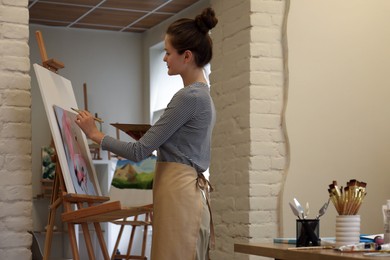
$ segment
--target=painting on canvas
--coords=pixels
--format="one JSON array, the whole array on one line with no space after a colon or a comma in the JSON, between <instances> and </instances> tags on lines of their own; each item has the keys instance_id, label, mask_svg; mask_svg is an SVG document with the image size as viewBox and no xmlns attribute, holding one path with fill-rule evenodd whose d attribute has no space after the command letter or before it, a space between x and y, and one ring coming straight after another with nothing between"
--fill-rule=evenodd
<instances>
[{"instance_id":1,"label":"painting on canvas","mask_svg":"<svg viewBox=\"0 0 390 260\"><path fill-rule=\"evenodd\" d=\"M57 106L69 111L73 108L78 108L71 81L58 74L51 71L37 64L33 65L45 110L52 136L52 138L56 152L57 158L63 177L66 190L67 193L77 193L74 187L74 175L71 174L68 165L68 160L65 152L64 145L54 109L52 107ZM93 166L92 173L88 172L89 181L95 184L95 191L98 196L102 195L95 169ZM81 147L88 149L88 143L84 134L81 141L79 139ZM86 158L86 166L93 165L92 156L88 153ZM80 193L83 190L79 190Z\"/></svg>"},{"instance_id":2,"label":"painting on canvas","mask_svg":"<svg viewBox=\"0 0 390 260\"><path fill-rule=\"evenodd\" d=\"M55 156L55 151L54 147L49 146L45 146L41 148L42 164L42 179L54 180L56 167Z\"/></svg>"},{"instance_id":3,"label":"painting on canvas","mask_svg":"<svg viewBox=\"0 0 390 260\"><path fill-rule=\"evenodd\" d=\"M54 106L56 116L62 139L67 160L67 164L74 188L75 192L79 194L97 195L96 190L96 185L92 173L93 166L88 159L89 148L85 146L82 132L75 122L76 113L65 110L58 106Z\"/></svg>"},{"instance_id":4,"label":"painting on canvas","mask_svg":"<svg viewBox=\"0 0 390 260\"><path fill-rule=\"evenodd\" d=\"M139 162L135 162L130 160L118 160L111 185L117 188L122 189L152 189L156 163L157 159L156 155L151 155L151 156Z\"/></svg>"}]
</instances>

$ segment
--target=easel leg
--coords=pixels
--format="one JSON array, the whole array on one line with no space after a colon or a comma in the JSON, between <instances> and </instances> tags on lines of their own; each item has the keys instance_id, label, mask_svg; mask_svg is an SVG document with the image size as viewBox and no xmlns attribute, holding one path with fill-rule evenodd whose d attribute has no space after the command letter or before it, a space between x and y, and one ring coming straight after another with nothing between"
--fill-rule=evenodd
<instances>
[{"instance_id":1,"label":"easel leg","mask_svg":"<svg viewBox=\"0 0 390 260\"><path fill-rule=\"evenodd\" d=\"M136 228L138 226L135 226L131 225L131 233L129 242L126 256L126 259L129 259L130 257L131 251L133 244ZM139 215L137 215L134 217L134 221L137 221Z\"/></svg>"},{"instance_id":2,"label":"easel leg","mask_svg":"<svg viewBox=\"0 0 390 260\"><path fill-rule=\"evenodd\" d=\"M102 254L105 260L109 260L110 258L107 249L106 244L104 239L103 234L100 223L94 222L95 231L99 242L99 244L101 248ZM93 204L91 203L89 203L88 206L93 206Z\"/></svg>"},{"instance_id":3,"label":"easel leg","mask_svg":"<svg viewBox=\"0 0 390 260\"><path fill-rule=\"evenodd\" d=\"M93 249L91 237L89 232L88 223L82 223L81 225L82 227L85 241L88 254L90 260L95 260L94 250Z\"/></svg>"},{"instance_id":4,"label":"easel leg","mask_svg":"<svg viewBox=\"0 0 390 260\"><path fill-rule=\"evenodd\" d=\"M68 234L72 252L73 258L73 260L80 260L78 249L77 241L76 239L75 224L71 223L68 223ZM56 176L58 175L59 184L61 188L62 195L63 197L66 192L65 185L63 181L62 170L61 172L60 166L56 172ZM63 201L64 212L69 212L73 209L71 209L71 204L67 201Z\"/></svg>"},{"instance_id":5,"label":"easel leg","mask_svg":"<svg viewBox=\"0 0 390 260\"><path fill-rule=\"evenodd\" d=\"M122 236L125 226L126 225L121 225L120 230L118 234L118 235L113 251L112 255L111 260L114 260L115 259L115 255L117 250ZM126 221L126 217L125 219L122 220L125 221Z\"/></svg>"},{"instance_id":6,"label":"easel leg","mask_svg":"<svg viewBox=\"0 0 390 260\"><path fill-rule=\"evenodd\" d=\"M92 241L89 230L88 223L84 223L86 222L80 224L82 228L84 236L84 239L85 241L88 254L90 260L95 260L94 249L93 251ZM81 202L78 202L77 205L80 210L83 206Z\"/></svg>"},{"instance_id":7,"label":"easel leg","mask_svg":"<svg viewBox=\"0 0 390 260\"><path fill-rule=\"evenodd\" d=\"M109 259L110 259L105 242L102 231L100 224L101 223L94 223L94 225L99 242L104 259L108 260Z\"/></svg>"},{"instance_id":8,"label":"easel leg","mask_svg":"<svg viewBox=\"0 0 390 260\"><path fill-rule=\"evenodd\" d=\"M49 211L48 224L46 228L46 232L44 250L43 260L48 260L50 256L50 252L52 241L53 231L55 220L55 218L57 207L55 206L54 205L59 196L59 177L56 173L52 192L51 203L49 207Z\"/></svg>"},{"instance_id":9,"label":"easel leg","mask_svg":"<svg viewBox=\"0 0 390 260\"><path fill-rule=\"evenodd\" d=\"M145 257L146 251L146 247L148 231L148 225L145 225L144 227L143 240L142 247L142 251L141 255L144 257ZM145 216L145 222L149 221L150 215L149 217L149 213L146 213Z\"/></svg>"},{"instance_id":10,"label":"easel leg","mask_svg":"<svg viewBox=\"0 0 390 260\"><path fill-rule=\"evenodd\" d=\"M53 234L54 220L55 216L55 212L53 213L52 213L50 217L49 224L47 227L45 239L44 252L43 258L44 260L48 260L49 258L51 246L52 238Z\"/></svg>"},{"instance_id":11,"label":"easel leg","mask_svg":"<svg viewBox=\"0 0 390 260\"><path fill-rule=\"evenodd\" d=\"M68 233L71 247L72 251L73 257L74 260L80 260L77 243L75 229L75 225L71 223L68 223Z\"/></svg>"}]
</instances>

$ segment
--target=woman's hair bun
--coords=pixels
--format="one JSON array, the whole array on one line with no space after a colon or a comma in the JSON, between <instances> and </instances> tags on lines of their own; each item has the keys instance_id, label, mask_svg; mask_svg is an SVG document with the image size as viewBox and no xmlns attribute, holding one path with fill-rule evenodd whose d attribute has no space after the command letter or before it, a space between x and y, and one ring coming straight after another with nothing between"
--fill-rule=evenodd
<instances>
[{"instance_id":1,"label":"woman's hair bun","mask_svg":"<svg viewBox=\"0 0 390 260\"><path fill-rule=\"evenodd\" d=\"M209 7L209 8L204 9L201 14L200 14L195 17L195 22L198 28L201 32L205 34L209 32L209 30L210 30L215 27L218 22L218 20L215 15L215 13L213 9Z\"/></svg>"}]
</instances>

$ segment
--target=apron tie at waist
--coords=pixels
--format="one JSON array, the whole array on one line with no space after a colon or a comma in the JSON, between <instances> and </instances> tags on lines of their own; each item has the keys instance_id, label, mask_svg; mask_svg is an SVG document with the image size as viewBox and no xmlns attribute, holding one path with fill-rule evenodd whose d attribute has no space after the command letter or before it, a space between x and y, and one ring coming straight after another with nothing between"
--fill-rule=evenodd
<instances>
[{"instance_id":1,"label":"apron tie at waist","mask_svg":"<svg viewBox=\"0 0 390 260\"><path fill-rule=\"evenodd\" d=\"M205 178L203 174L199 173L198 176L197 180L197 184L200 189L204 191L207 199L210 199L210 192L213 192L214 189L209 181Z\"/></svg>"},{"instance_id":2,"label":"apron tie at waist","mask_svg":"<svg viewBox=\"0 0 390 260\"><path fill-rule=\"evenodd\" d=\"M212 217L212 213L210 203L210 191L211 193L214 189L210 182L208 181L202 173L198 173L197 182L197 186L204 192L208 208L209 208L210 216L210 244L209 248L214 249L215 245L215 235L213 221Z\"/></svg>"}]
</instances>

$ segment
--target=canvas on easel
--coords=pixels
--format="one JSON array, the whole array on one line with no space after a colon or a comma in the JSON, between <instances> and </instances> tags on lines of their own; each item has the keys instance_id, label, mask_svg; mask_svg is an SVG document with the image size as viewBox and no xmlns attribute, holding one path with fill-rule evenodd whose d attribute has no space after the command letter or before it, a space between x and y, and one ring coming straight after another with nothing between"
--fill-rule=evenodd
<instances>
[{"instance_id":1,"label":"canvas on easel","mask_svg":"<svg viewBox=\"0 0 390 260\"><path fill-rule=\"evenodd\" d=\"M119 200L123 206L130 207L145 205L153 203L152 194L152 189L155 170L157 159L156 155L151 155L151 156L139 162L134 162L130 160L118 160L117 162L109 191L109 197L113 200Z\"/></svg>"},{"instance_id":2,"label":"canvas on easel","mask_svg":"<svg viewBox=\"0 0 390 260\"><path fill-rule=\"evenodd\" d=\"M57 106L69 111L73 108L78 108L71 82L65 78L37 64L33 64L45 109L53 139L63 175L65 186L68 193L77 193L86 194L82 190L76 189L73 183L71 174L65 149L65 145L63 141L59 124L57 123L57 119L54 107ZM93 195L101 196L101 192L96 173L95 168L91 167L89 170L89 179L94 185L94 190ZM86 137L82 134L79 138L78 142L81 148L89 150L88 143ZM89 152L84 155L85 164L89 165L93 165L91 154Z\"/></svg>"},{"instance_id":3,"label":"canvas on easel","mask_svg":"<svg viewBox=\"0 0 390 260\"><path fill-rule=\"evenodd\" d=\"M83 145L83 132L77 125L75 122L76 115L74 112L68 111L58 106L54 106L55 113L57 118L57 122L60 130L65 152L67 159L70 176L72 180L73 186L77 194L97 195L96 192L96 184L94 181L92 174L93 170L93 166L88 159L89 149Z\"/></svg>"},{"instance_id":4,"label":"canvas on easel","mask_svg":"<svg viewBox=\"0 0 390 260\"><path fill-rule=\"evenodd\" d=\"M52 135L52 141L57 152L55 157L56 165L48 217L48 223L46 233L43 260L49 260L56 212L61 205L63 209L61 216L62 221L68 225L68 235L74 260L80 260L79 250L76 235L75 225L81 225L88 254L90 260L95 260L95 254L89 227L89 224L93 224L101 253L105 259L114 258L109 256L100 223L113 221L143 214L151 215L153 210L152 205L145 205L134 207L123 207L119 201L110 201L109 197L102 196L97 180L95 171L89 151L86 136L72 122L73 115L67 113L72 109L77 109L77 104L70 81L58 75L58 69L65 67L62 63L54 59L48 59L40 30L36 34L41 53L43 67L34 63L34 68ZM66 153L74 138L77 144L78 150L73 150L74 154ZM82 163L75 154L83 154L84 157ZM55 107L60 107L56 109L59 120L56 119ZM77 177L73 182L71 173ZM79 175L79 170L84 167L87 169L81 169L82 175ZM74 187L80 186L81 192ZM69 160L80 161L70 163ZM65 137L60 136L62 131ZM63 121L67 123L58 123Z\"/></svg>"},{"instance_id":5,"label":"canvas on easel","mask_svg":"<svg viewBox=\"0 0 390 260\"><path fill-rule=\"evenodd\" d=\"M134 206L153 204L152 193L152 188L157 157L153 154L137 163L130 160L118 160L117 163L109 192L110 199L119 200L122 205L131 207ZM150 128L151 124L139 124L117 123L110 124L118 130L122 131L135 140L139 140ZM128 180L123 181L124 178ZM130 200L127 198L133 198Z\"/></svg>"},{"instance_id":6,"label":"canvas on easel","mask_svg":"<svg viewBox=\"0 0 390 260\"><path fill-rule=\"evenodd\" d=\"M153 182L157 157L154 155L152 155L136 163L135 161L122 159L117 161L116 167L114 173L113 179L111 185L117 188L122 189L146 189L151 190L153 186Z\"/></svg>"}]
</instances>

